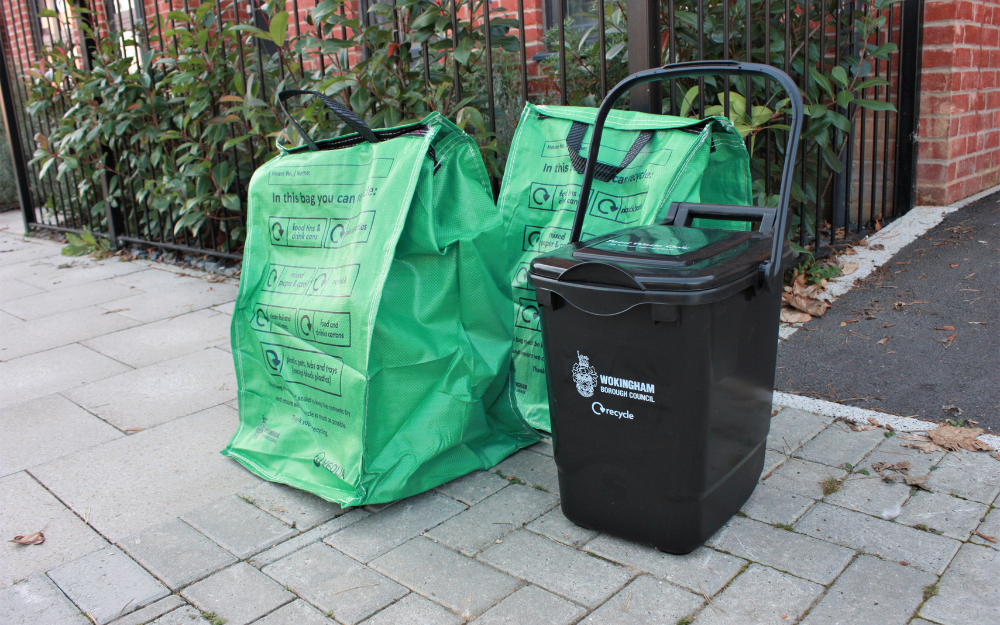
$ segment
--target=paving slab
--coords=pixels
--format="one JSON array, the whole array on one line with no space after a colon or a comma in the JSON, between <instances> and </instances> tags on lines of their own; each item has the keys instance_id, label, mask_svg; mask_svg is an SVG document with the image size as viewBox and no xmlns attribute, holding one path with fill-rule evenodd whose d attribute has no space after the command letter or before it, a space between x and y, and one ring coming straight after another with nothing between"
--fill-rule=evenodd
<instances>
[{"instance_id":1,"label":"paving slab","mask_svg":"<svg viewBox=\"0 0 1000 625\"><path fill-rule=\"evenodd\" d=\"M463 504L434 492L428 492L401 501L328 537L325 542L330 545L358 560L368 562L404 543L431 528L436 526L466 509Z\"/></svg>"},{"instance_id":2,"label":"paving slab","mask_svg":"<svg viewBox=\"0 0 1000 625\"><path fill-rule=\"evenodd\" d=\"M442 605L468 619L475 617L517 589L521 585L517 580L475 560L457 553L425 537L418 537L370 562L371 567L377 571Z\"/></svg>"},{"instance_id":3,"label":"paving slab","mask_svg":"<svg viewBox=\"0 0 1000 625\"><path fill-rule=\"evenodd\" d=\"M0 284L5 284L8 279L15 279L25 282L45 291L51 291L78 285L92 283L145 270L147 267L139 263L128 262L115 258L103 260L98 260L87 257L67 257L59 255L16 264L5 264L0 267Z\"/></svg>"},{"instance_id":4,"label":"paving slab","mask_svg":"<svg viewBox=\"0 0 1000 625\"><path fill-rule=\"evenodd\" d=\"M746 563L743 559L706 548L702 546L687 555L674 555L661 552L653 548L610 536L602 535L587 544L585 550L612 561L632 567L662 580L670 582L694 592L703 592L713 595L739 573Z\"/></svg>"},{"instance_id":5,"label":"paving slab","mask_svg":"<svg viewBox=\"0 0 1000 625\"><path fill-rule=\"evenodd\" d=\"M255 506L234 495L230 495L208 505L182 515L182 520L241 559L245 559L297 534L296 530Z\"/></svg>"},{"instance_id":6,"label":"paving slab","mask_svg":"<svg viewBox=\"0 0 1000 625\"><path fill-rule=\"evenodd\" d=\"M514 484L503 489L474 506L460 513L427 532L427 536L471 557L559 504L558 499L553 495L527 486Z\"/></svg>"},{"instance_id":7,"label":"paving slab","mask_svg":"<svg viewBox=\"0 0 1000 625\"><path fill-rule=\"evenodd\" d=\"M700 625L746 625L752 623L774 623L793 622L802 615L823 591L822 586L757 564L753 564L719 595L713 599L713 603L705 607L695 621Z\"/></svg>"},{"instance_id":8,"label":"paving slab","mask_svg":"<svg viewBox=\"0 0 1000 625\"><path fill-rule=\"evenodd\" d=\"M964 498L988 504L994 501L1000 494L1000 463L987 453L956 452L948 454L938 465L936 469L930 472L930 477L926 483L932 490L954 494Z\"/></svg>"},{"instance_id":9,"label":"paving slab","mask_svg":"<svg viewBox=\"0 0 1000 625\"><path fill-rule=\"evenodd\" d=\"M764 483L778 489L814 499L820 499L824 497L820 483L831 477L838 479L846 477L847 473L841 469L803 460L793 458L786 462L765 479Z\"/></svg>"},{"instance_id":10,"label":"paving slab","mask_svg":"<svg viewBox=\"0 0 1000 625\"><path fill-rule=\"evenodd\" d=\"M169 590L116 547L111 546L54 569L47 574L63 592L82 610L90 614L101 625L108 623L118 617L169 595Z\"/></svg>"},{"instance_id":11,"label":"paving slab","mask_svg":"<svg viewBox=\"0 0 1000 625\"><path fill-rule=\"evenodd\" d=\"M906 502L895 522L913 527L920 525L940 532L947 536L962 541L968 540L972 531L978 527L989 509L987 505L939 493L925 492L918 492Z\"/></svg>"},{"instance_id":12,"label":"paving slab","mask_svg":"<svg viewBox=\"0 0 1000 625\"><path fill-rule=\"evenodd\" d=\"M204 349L197 352L138 369L83 386L64 393L71 400L121 429L138 428L149 428L232 400L236 393L237 387L233 361L229 355L217 349ZM126 394L121 389L130 389Z\"/></svg>"},{"instance_id":13,"label":"paving slab","mask_svg":"<svg viewBox=\"0 0 1000 625\"><path fill-rule=\"evenodd\" d=\"M225 405L217 407L83 451L31 469L33 475L103 535L116 542L147 529L164 523L186 512L201 507L246 485L259 480L234 461L219 454L237 427L238 419L235 411Z\"/></svg>"},{"instance_id":14,"label":"paving slab","mask_svg":"<svg viewBox=\"0 0 1000 625\"><path fill-rule=\"evenodd\" d=\"M475 471L469 474L437 487L435 491L471 506L492 495L509 484L509 482L493 473L482 471Z\"/></svg>"},{"instance_id":15,"label":"paving slab","mask_svg":"<svg viewBox=\"0 0 1000 625\"><path fill-rule=\"evenodd\" d=\"M23 237L16 237L4 236L0 247L0 251L4 265L29 262L41 259L51 259L66 258L61 256L60 246L51 242Z\"/></svg>"},{"instance_id":16,"label":"paving slab","mask_svg":"<svg viewBox=\"0 0 1000 625\"><path fill-rule=\"evenodd\" d=\"M973 535L972 540L974 543L1000 550L1000 508L992 507L982 524L978 527L977 531L996 540L989 541L977 535Z\"/></svg>"},{"instance_id":17,"label":"paving slab","mask_svg":"<svg viewBox=\"0 0 1000 625\"><path fill-rule=\"evenodd\" d=\"M776 469L786 461L789 457L784 454L771 450L766 450L764 466L762 470L762 477L767 477Z\"/></svg>"},{"instance_id":18,"label":"paving slab","mask_svg":"<svg viewBox=\"0 0 1000 625\"><path fill-rule=\"evenodd\" d=\"M130 371L129 367L78 344L72 344L0 363L0 377L4 382L0 387L0 409L5 410L16 404L52 394L69 390Z\"/></svg>"},{"instance_id":19,"label":"paving slab","mask_svg":"<svg viewBox=\"0 0 1000 625\"><path fill-rule=\"evenodd\" d=\"M581 622L587 625L658 625L668 623L674 623L679 619L694 613L702 604L704 600L699 596L657 579L647 576L640 576L633 581Z\"/></svg>"},{"instance_id":20,"label":"paving slab","mask_svg":"<svg viewBox=\"0 0 1000 625\"><path fill-rule=\"evenodd\" d=\"M143 625L155 620L160 617L186 605L184 601L177 595L170 595L149 605L112 621L110 625Z\"/></svg>"},{"instance_id":21,"label":"paving slab","mask_svg":"<svg viewBox=\"0 0 1000 625\"><path fill-rule=\"evenodd\" d=\"M578 547L597 536L599 532L576 525L565 517L560 506L557 506L550 511L527 525L528 529L558 542L571 546Z\"/></svg>"},{"instance_id":22,"label":"paving slab","mask_svg":"<svg viewBox=\"0 0 1000 625\"><path fill-rule=\"evenodd\" d=\"M11 328L19 326L21 324L25 323L25 321L21 319L0 310L0 327L7 328Z\"/></svg>"},{"instance_id":23,"label":"paving slab","mask_svg":"<svg viewBox=\"0 0 1000 625\"><path fill-rule=\"evenodd\" d=\"M410 594L364 621L362 625L460 625L466 621L429 600L414 593Z\"/></svg>"},{"instance_id":24,"label":"paving slab","mask_svg":"<svg viewBox=\"0 0 1000 625\"><path fill-rule=\"evenodd\" d=\"M558 495L559 490L557 469L553 458L525 449L514 454L503 461L490 471L494 472L499 471L506 477L517 477L529 485L537 485L541 486L551 493Z\"/></svg>"},{"instance_id":25,"label":"paving slab","mask_svg":"<svg viewBox=\"0 0 1000 625\"><path fill-rule=\"evenodd\" d=\"M55 394L12 405L0 411L0 466L0 477L42 464L106 442L124 436L120 431L84 410L61 395Z\"/></svg>"},{"instance_id":26,"label":"paving slab","mask_svg":"<svg viewBox=\"0 0 1000 625\"><path fill-rule=\"evenodd\" d=\"M263 572L287 587L325 613L330 612L339 621L348 625L354 625L406 595L408 591L402 586L325 544L316 543L294 553L264 568Z\"/></svg>"},{"instance_id":27,"label":"paving slab","mask_svg":"<svg viewBox=\"0 0 1000 625\"><path fill-rule=\"evenodd\" d=\"M361 508L354 508L344 514L333 519L324 524L276 545L251 557L248 561L257 568L261 568L313 543L319 542L328 536L346 527L371 515L368 511Z\"/></svg>"},{"instance_id":28,"label":"paving slab","mask_svg":"<svg viewBox=\"0 0 1000 625\"><path fill-rule=\"evenodd\" d=\"M841 423L835 423L823 431L803 446L799 451L795 452L795 456L806 460L834 467L840 467L846 464L856 465L871 451L885 439L884 430L879 429L857 432L852 431L845 425Z\"/></svg>"},{"instance_id":29,"label":"paving slab","mask_svg":"<svg viewBox=\"0 0 1000 625\"><path fill-rule=\"evenodd\" d=\"M16 581L26 579L109 546L107 542L27 474L22 472L0 479L0 562L0 588L10 587ZM47 540L39 545L20 545L9 542L14 536L29 534L42 530Z\"/></svg>"},{"instance_id":30,"label":"paving slab","mask_svg":"<svg viewBox=\"0 0 1000 625\"><path fill-rule=\"evenodd\" d=\"M844 625L856 623L877 623L881 625L905 625L923 600L923 589L936 581L937 576L910 567L868 556L861 555L850 565L803 621L803 625Z\"/></svg>"},{"instance_id":31,"label":"paving slab","mask_svg":"<svg viewBox=\"0 0 1000 625\"><path fill-rule=\"evenodd\" d=\"M83 342L89 348L134 367L139 368L230 342L230 331L231 317L211 310L201 310L134 327L138 322L118 313L109 316L103 309L94 308L109 317L116 317L130 321L131 325L113 331L96 333Z\"/></svg>"},{"instance_id":32,"label":"paving slab","mask_svg":"<svg viewBox=\"0 0 1000 625\"><path fill-rule=\"evenodd\" d=\"M791 454L826 428L834 420L831 418L790 408L783 408L771 419L769 432L766 445L768 449L785 454Z\"/></svg>"},{"instance_id":33,"label":"paving slab","mask_svg":"<svg viewBox=\"0 0 1000 625\"><path fill-rule=\"evenodd\" d=\"M262 616L295 599L295 595L283 588L273 580L245 562L240 562L186 588L181 594L186 600L203 611L213 613L226 621L228 625L247 625Z\"/></svg>"},{"instance_id":34,"label":"paving slab","mask_svg":"<svg viewBox=\"0 0 1000 625\"><path fill-rule=\"evenodd\" d=\"M949 563L961 544L955 540L835 506L820 503L806 514L794 527L797 531L829 542L847 546L859 551L891 560L908 562L910 566L936 574L941 574Z\"/></svg>"},{"instance_id":35,"label":"paving slab","mask_svg":"<svg viewBox=\"0 0 1000 625\"><path fill-rule=\"evenodd\" d=\"M154 269L149 270L114 279L117 284L134 284L144 292L111 300L105 300L100 305L108 310L123 309L122 314L146 323L177 316L226 303L235 300L239 287L224 283L210 283L206 280L184 276ZM169 274L166 278L158 274Z\"/></svg>"},{"instance_id":36,"label":"paving slab","mask_svg":"<svg viewBox=\"0 0 1000 625\"><path fill-rule=\"evenodd\" d=\"M149 623L149 625L205 625L207 621L202 616L200 611L188 605L183 606L164 615Z\"/></svg>"},{"instance_id":37,"label":"paving slab","mask_svg":"<svg viewBox=\"0 0 1000 625\"><path fill-rule=\"evenodd\" d=\"M597 607L621 588L633 575L625 568L552 541L526 530L520 530L478 555L480 560L512 575L523 579L582 604L592 609Z\"/></svg>"},{"instance_id":38,"label":"paving slab","mask_svg":"<svg viewBox=\"0 0 1000 625\"><path fill-rule=\"evenodd\" d=\"M234 300L212 307L208 310L210 310L224 314L232 317L234 312L235 304L235 298Z\"/></svg>"},{"instance_id":39,"label":"paving slab","mask_svg":"<svg viewBox=\"0 0 1000 625\"><path fill-rule=\"evenodd\" d=\"M871 475L854 474L845 480L839 491L827 496L823 501L863 513L888 519L894 518L900 511L904 503L910 496L911 487L901 483L888 483L882 480L876 472Z\"/></svg>"},{"instance_id":40,"label":"paving slab","mask_svg":"<svg viewBox=\"0 0 1000 625\"><path fill-rule=\"evenodd\" d=\"M254 625L331 625L335 622L327 618L315 608L304 601L300 599L281 607L255 622Z\"/></svg>"},{"instance_id":41,"label":"paving slab","mask_svg":"<svg viewBox=\"0 0 1000 625\"><path fill-rule=\"evenodd\" d=\"M742 510L748 517L771 524L792 524L799 518L815 503L813 499L784 490L779 489L768 483L764 483L757 486Z\"/></svg>"},{"instance_id":42,"label":"paving slab","mask_svg":"<svg viewBox=\"0 0 1000 625\"><path fill-rule=\"evenodd\" d=\"M774 527L754 520L738 517L733 519L708 541L708 545L746 559L779 569L824 585L831 583L849 563L854 555L851 550L798 533Z\"/></svg>"},{"instance_id":43,"label":"paving slab","mask_svg":"<svg viewBox=\"0 0 1000 625\"><path fill-rule=\"evenodd\" d=\"M3 302L0 306L3 310L22 319L31 320L97 305L131 295L134 291L127 287L104 281L100 285L84 284L48 292L44 292ZM114 306L103 308L107 310L113 310L119 307Z\"/></svg>"},{"instance_id":44,"label":"paving slab","mask_svg":"<svg viewBox=\"0 0 1000 625\"><path fill-rule=\"evenodd\" d=\"M7 625L92 625L91 621L85 617L82 613L46 575L38 575L7 588L0 589L0 623Z\"/></svg>"},{"instance_id":45,"label":"paving slab","mask_svg":"<svg viewBox=\"0 0 1000 625\"><path fill-rule=\"evenodd\" d=\"M17 332L5 332L0 335L0 360L7 361L27 355L48 350L136 326L139 322L117 313L111 313L95 306L62 313L24 322L18 326Z\"/></svg>"},{"instance_id":46,"label":"paving slab","mask_svg":"<svg viewBox=\"0 0 1000 625\"><path fill-rule=\"evenodd\" d=\"M472 625L521 625L532 623L551 625L571 625L587 613L584 608L533 585L528 585L515 592L472 622Z\"/></svg>"},{"instance_id":47,"label":"paving slab","mask_svg":"<svg viewBox=\"0 0 1000 625\"><path fill-rule=\"evenodd\" d=\"M2 287L3 297L2 302L5 303L21 298L46 292L45 290L21 280L8 278L2 281Z\"/></svg>"},{"instance_id":48,"label":"paving slab","mask_svg":"<svg viewBox=\"0 0 1000 625\"><path fill-rule=\"evenodd\" d=\"M340 515L346 511L337 504L322 499L310 493L279 483L262 481L256 484L239 489L237 495L300 531L305 531Z\"/></svg>"},{"instance_id":49,"label":"paving slab","mask_svg":"<svg viewBox=\"0 0 1000 625\"><path fill-rule=\"evenodd\" d=\"M544 438L537 443L528 447L528 449L535 452L546 456L553 457L554 455L553 441L551 437L547 438Z\"/></svg>"},{"instance_id":50,"label":"paving slab","mask_svg":"<svg viewBox=\"0 0 1000 625\"><path fill-rule=\"evenodd\" d=\"M174 591L238 561L234 556L179 519L174 519L166 523L121 540L118 546Z\"/></svg>"},{"instance_id":51,"label":"paving slab","mask_svg":"<svg viewBox=\"0 0 1000 625\"><path fill-rule=\"evenodd\" d=\"M928 600L920 610L920 616L945 625L981 625L989 623L1000 623L1000 596L997 592L997 581L1000 577L1000 558L998 551L967 543L961 549L938 584L938 594Z\"/></svg>"}]
</instances>

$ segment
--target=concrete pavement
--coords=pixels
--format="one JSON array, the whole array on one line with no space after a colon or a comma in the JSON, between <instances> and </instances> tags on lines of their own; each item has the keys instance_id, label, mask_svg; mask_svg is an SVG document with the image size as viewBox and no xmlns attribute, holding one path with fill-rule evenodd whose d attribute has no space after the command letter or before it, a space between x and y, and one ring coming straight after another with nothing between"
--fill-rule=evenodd
<instances>
[{"instance_id":1,"label":"concrete pavement","mask_svg":"<svg viewBox=\"0 0 1000 625\"><path fill-rule=\"evenodd\" d=\"M56 243L19 237L19 214L0 213L0 305L0 625L90 623L143 624L403 624L792 623L979 624L1000 621L1000 545L981 536L1000 537L1000 462L983 452L920 453L887 429L856 431L830 417L776 406L763 480L741 514L692 555L674 556L575 526L561 515L551 445L545 441L514 455L490 471L474 473L427 493L388 505L346 510L300 491L262 481L218 453L236 427L236 386L228 349L228 325L237 287L150 263L61 257ZM910 476L927 476L926 491L880 480L874 464L910 461ZM6 541L42 529L47 540L39 546L21 546Z\"/></svg>"}]
</instances>

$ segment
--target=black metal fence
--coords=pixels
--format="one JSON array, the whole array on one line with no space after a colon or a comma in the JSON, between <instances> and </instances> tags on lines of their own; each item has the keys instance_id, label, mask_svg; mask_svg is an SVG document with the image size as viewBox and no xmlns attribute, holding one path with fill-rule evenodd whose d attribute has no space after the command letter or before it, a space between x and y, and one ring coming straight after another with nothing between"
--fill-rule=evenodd
<instances>
[{"instance_id":1,"label":"black metal fence","mask_svg":"<svg viewBox=\"0 0 1000 625\"><path fill-rule=\"evenodd\" d=\"M797 168L794 239L816 251L905 213L913 203L921 15L921 0L698 0L660 4L658 0L382 0L273 1L263 6L256 0L199 4L192 0L81 0L74 11L58 0L0 0L0 90L26 228L95 232L118 246L128 242L231 258L241 257L248 181L255 167L275 153L273 143L282 126L273 103L277 89L292 87L318 88L341 98L377 126L392 125L438 110L463 125L478 141L497 184L502 176L505 152L524 102L593 105L625 74L670 62L707 59L736 59L772 64L792 74L808 102L810 114ZM625 104L635 110L697 116L717 114L729 117L746 133L758 203L772 202L784 146L780 95L761 82L704 79L638 88ZM299 111L318 134L342 132L314 106ZM200 55L213 67L200 75L184 66ZM198 111L181 120L164 112L184 109Z\"/></svg>"}]
</instances>

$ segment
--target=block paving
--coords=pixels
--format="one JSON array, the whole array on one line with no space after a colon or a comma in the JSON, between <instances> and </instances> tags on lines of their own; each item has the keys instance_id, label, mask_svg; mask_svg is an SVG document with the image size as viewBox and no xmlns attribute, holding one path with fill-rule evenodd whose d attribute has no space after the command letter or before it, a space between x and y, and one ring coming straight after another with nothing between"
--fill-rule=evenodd
<instances>
[{"instance_id":1,"label":"block paving","mask_svg":"<svg viewBox=\"0 0 1000 625\"><path fill-rule=\"evenodd\" d=\"M236 427L236 388L226 343L235 285L177 273L150 263L63 258L56 243L18 236L17 214L0 215L0 378L0 621L3 625L98 624L362 625L637 624L859 623L956 625L1000 623L1000 545L981 536L1000 537L1000 462L981 452L918 454L885 429L855 432L830 417L775 406L763 479L742 512L695 552L680 557L576 526L561 514L551 441L543 441L499 463L407 500L349 510L287 487L263 482L218 453ZM872 462L911 459L913 475L929 474L927 491L884 482L870 472ZM9 538L43 529L48 540L37 546L13 545ZM821 483L832 478L840 488L825 495Z\"/></svg>"}]
</instances>

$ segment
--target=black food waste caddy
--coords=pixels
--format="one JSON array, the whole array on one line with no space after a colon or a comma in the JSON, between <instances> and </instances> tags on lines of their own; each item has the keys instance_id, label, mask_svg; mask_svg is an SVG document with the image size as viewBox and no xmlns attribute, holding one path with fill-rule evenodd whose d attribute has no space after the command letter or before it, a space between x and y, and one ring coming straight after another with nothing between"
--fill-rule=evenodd
<instances>
[{"instance_id":1,"label":"black food waste caddy","mask_svg":"<svg viewBox=\"0 0 1000 625\"><path fill-rule=\"evenodd\" d=\"M590 150L570 244L533 260L530 275L540 306L546 352L552 431L563 512L574 523L681 555L701 545L741 508L752 492L762 471L771 411L781 299L782 260L787 254L790 183L802 118L801 96L790 78L779 70L763 65L729 62L699 62L673 65L638 73L614 87L600 107L591 145L599 145L605 117L617 99L635 85L672 78L711 75L763 75L778 82L789 96L792 115L778 207L748 207L674 203L663 224L625 229L580 243L584 212L596 164L596 150ZM689 227L694 218L747 220L760 224L751 232Z\"/></svg>"}]
</instances>

